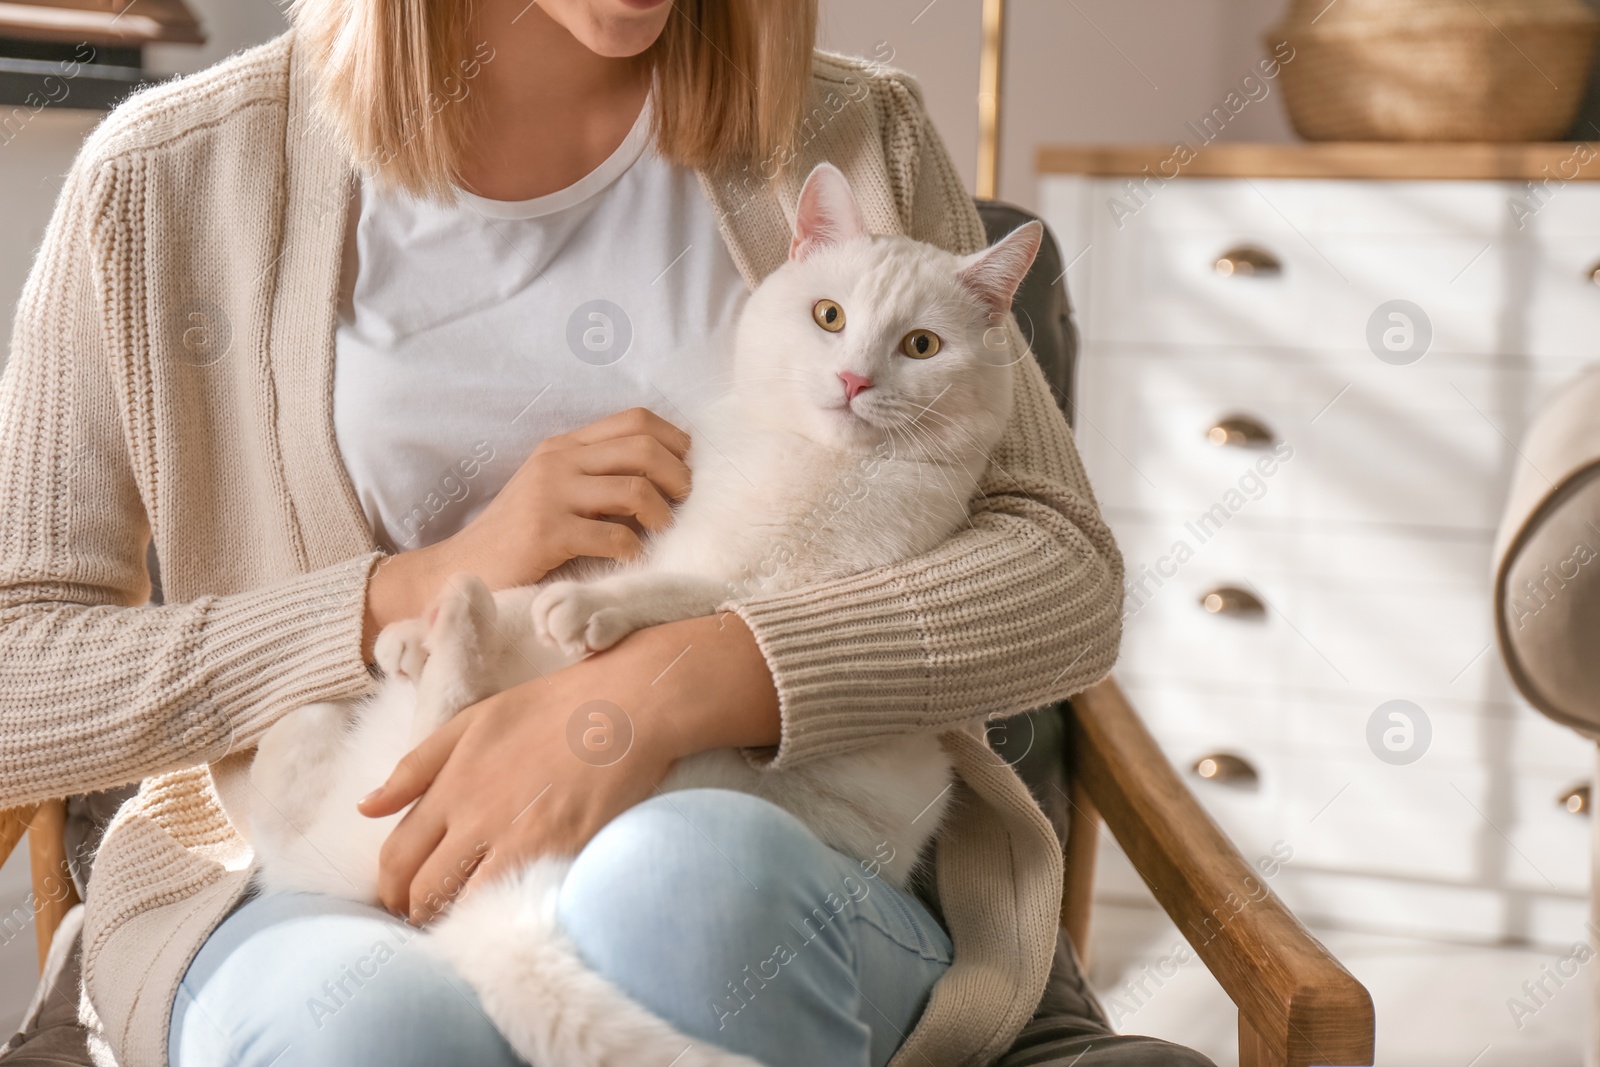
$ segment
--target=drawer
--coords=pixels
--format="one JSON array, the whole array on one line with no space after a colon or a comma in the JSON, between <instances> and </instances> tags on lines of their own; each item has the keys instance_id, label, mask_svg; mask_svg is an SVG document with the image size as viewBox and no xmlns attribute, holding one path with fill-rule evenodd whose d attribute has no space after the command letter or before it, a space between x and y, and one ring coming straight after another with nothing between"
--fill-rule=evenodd
<instances>
[{"instance_id":1,"label":"drawer","mask_svg":"<svg viewBox=\"0 0 1600 1067\"><path fill-rule=\"evenodd\" d=\"M1144 514L1112 514L1107 515L1125 563L1124 638L1119 670L1146 678L1236 685L1272 682L1379 696L1506 699L1511 687L1489 642L1493 639L1488 536L1466 539L1399 537L1382 530L1334 530L1314 524L1234 522L1202 543L1191 524ZM1263 612L1254 616L1207 610L1206 595L1229 588L1243 590L1261 601Z\"/></svg>"},{"instance_id":2,"label":"drawer","mask_svg":"<svg viewBox=\"0 0 1600 1067\"><path fill-rule=\"evenodd\" d=\"M1537 366L1447 365L1387 366L1369 358L1327 355L1312 360L1247 354L1187 358L1170 350L1124 349L1092 353L1082 363L1077 439L1097 495L1108 509L1160 511L1193 520L1210 513L1216 524L1238 515L1336 524L1366 523L1490 531L1496 526L1517 455L1512 447L1539 406L1586 364L1577 360ZM1260 449L1213 446L1206 436L1227 416L1245 415L1270 433L1279 446L1275 458L1264 460Z\"/></svg>"},{"instance_id":3,"label":"drawer","mask_svg":"<svg viewBox=\"0 0 1600 1067\"><path fill-rule=\"evenodd\" d=\"M1528 255L1511 264L1507 279L1512 285L1504 311L1507 334L1523 333L1532 338L1527 349L1541 353L1593 358L1596 353L1596 338L1600 336L1600 286L1595 283L1594 272L1600 265L1600 238L1561 233L1542 238L1537 255ZM1591 234L1600 221L1591 221Z\"/></svg>"},{"instance_id":4,"label":"drawer","mask_svg":"<svg viewBox=\"0 0 1600 1067\"><path fill-rule=\"evenodd\" d=\"M1371 928L1485 938L1559 938L1583 912L1589 879L1590 821L1558 806L1564 789L1594 777L1594 747L1535 713L1517 697L1495 652L1489 589L1491 544L1522 436L1536 411L1599 357L1600 184L1564 185L1530 217L1512 214L1522 183L1181 179L1133 196L1122 179L1048 178L1041 200L1073 266L1067 277L1085 340L1079 371L1077 442L1128 567L1129 593L1118 678L1196 794L1250 859L1293 850L1273 884L1300 913ZM1389 765L1368 749L1367 724L1378 705L1399 697L1419 704L1433 727L1428 753L1411 765ZM1377 309L1393 299L1419 304L1433 331L1427 354L1401 366L1379 359L1367 337ZM1197 757L1221 751L1244 756L1260 775L1253 789L1204 780L1187 771ZM1281 452L1210 444L1210 431L1232 416L1262 426ZM1231 586L1262 598L1260 616L1216 615L1200 606L1205 594ZM1240 245L1270 254L1281 270L1218 272L1217 258Z\"/></svg>"},{"instance_id":5,"label":"drawer","mask_svg":"<svg viewBox=\"0 0 1600 1067\"><path fill-rule=\"evenodd\" d=\"M1254 789L1210 782L1185 774L1194 794L1247 856L1269 851L1274 842L1285 842L1293 850L1293 867L1448 884L1565 892L1585 892L1589 878L1589 817L1568 812L1555 800L1565 788L1592 775L1592 753L1586 752L1570 772L1431 765L1427 759L1408 766L1390 766L1367 754L1363 757L1247 751L1243 754L1261 773Z\"/></svg>"},{"instance_id":6,"label":"drawer","mask_svg":"<svg viewBox=\"0 0 1600 1067\"><path fill-rule=\"evenodd\" d=\"M1182 770L1188 771L1202 757L1216 753L1314 756L1358 761L1373 757L1367 739L1368 721L1389 695L1303 689L1288 679L1242 679L1233 685L1157 682L1119 670L1120 683L1144 720ZM1434 768L1504 767L1555 776L1565 788L1589 777L1595 745L1549 720L1519 700L1492 703L1461 699L1432 698L1415 702L1428 717L1430 740L1418 763Z\"/></svg>"},{"instance_id":7,"label":"drawer","mask_svg":"<svg viewBox=\"0 0 1600 1067\"><path fill-rule=\"evenodd\" d=\"M1185 539L1195 554L1191 563L1220 578L1259 579L1314 588L1347 585L1413 589L1421 596L1443 587L1468 587L1480 590L1487 606L1493 556L1491 531L1470 531L1430 537L1397 532L1380 524L1334 527L1329 524L1265 520L1243 515L1201 544L1182 518L1170 518L1158 512L1107 509L1106 516L1124 560L1128 580L1137 582L1148 573L1143 590L1154 591L1156 578L1177 576L1173 550Z\"/></svg>"},{"instance_id":8,"label":"drawer","mask_svg":"<svg viewBox=\"0 0 1600 1067\"><path fill-rule=\"evenodd\" d=\"M1600 187L1592 182L1577 182L1551 186L1552 194L1543 198L1543 204L1535 204L1522 184L1516 183L1506 190L1507 231L1527 234L1533 241L1546 242L1572 236L1600 239ZM1583 168L1591 173L1597 161L1591 160ZM1526 209L1530 206L1536 208L1530 214Z\"/></svg>"},{"instance_id":9,"label":"drawer","mask_svg":"<svg viewBox=\"0 0 1600 1067\"><path fill-rule=\"evenodd\" d=\"M1387 696L1504 699L1507 686L1492 647L1493 621L1484 585L1357 585L1335 581L1312 583L1296 575L1244 574L1215 566L1202 554L1185 564L1164 568L1175 572L1159 586L1137 574L1124 606L1124 636L1119 668L1152 681L1224 683L1254 678L1292 679L1297 686ZM1209 612L1203 603L1208 593L1234 587L1259 599L1261 614L1236 617Z\"/></svg>"},{"instance_id":10,"label":"drawer","mask_svg":"<svg viewBox=\"0 0 1600 1067\"><path fill-rule=\"evenodd\" d=\"M1181 581L1128 610L1121 667L1150 680L1224 682L1260 677L1292 680L1297 686L1421 700L1434 697L1505 698L1507 689L1493 647L1493 623L1481 597L1471 590L1420 595L1414 592L1330 587L1326 589L1276 588L1268 581L1246 583L1242 588L1259 593L1268 607L1260 619L1230 619L1210 615L1199 605L1203 594L1226 583L1218 578L1192 585Z\"/></svg>"},{"instance_id":11,"label":"drawer","mask_svg":"<svg viewBox=\"0 0 1600 1067\"><path fill-rule=\"evenodd\" d=\"M1274 866L1269 855L1244 852L1245 859L1272 875L1262 879L1302 921L1339 928L1488 943L1511 942L1538 944L1564 955L1582 934L1588 915L1587 894L1581 891L1523 887L1508 889L1357 874L1298 866L1294 858ZM1096 899L1119 904L1148 899L1148 889L1120 849L1102 837L1096 872Z\"/></svg>"},{"instance_id":12,"label":"drawer","mask_svg":"<svg viewBox=\"0 0 1600 1067\"><path fill-rule=\"evenodd\" d=\"M1156 189L1141 207L1129 196L1123 180L1103 180L1081 190L1098 225L1119 236L1229 233L1254 228L1273 235L1348 236L1396 236L1411 239L1438 239L1460 234L1487 240L1517 231L1507 198L1522 191L1521 184L1486 181L1344 181L1338 180L1185 178ZM1532 226L1546 221L1552 229L1565 232L1574 230L1572 219L1586 213L1600 222L1596 205L1600 205L1600 187L1570 186L1529 221ZM1113 198L1139 209L1131 214L1111 211ZM1600 224L1587 229L1600 238Z\"/></svg>"},{"instance_id":13,"label":"drawer","mask_svg":"<svg viewBox=\"0 0 1600 1067\"><path fill-rule=\"evenodd\" d=\"M1483 769L1429 767L1426 761L1396 768L1372 758L1346 761L1305 755L1272 759L1268 766L1282 776L1283 835L1293 846L1300 866L1490 886L1585 891L1589 882L1589 821L1560 807L1554 799L1571 781L1571 775ZM1587 760L1583 774L1592 771L1592 760Z\"/></svg>"},{"instance_id":14,"label":"drawer","mask_svg":"<svg viewBox=\"0 0 1600 1067\"><path fill-rule=\"evenodd\" d=\"M1481 238L1458 236L1416 239L1388 237L1268 234L1255 230L1200 235L1175 234L1111 244L1093 284L1095 293L1082 322L1085 336L1090 342L1198 344L1349 349L1377 361L1367 343L1368 322L1381 305L1400 298L1422 308L1430 329L1429 353L1490 353L1513 350L1499 316L1509 268L1503 249L1486 248ZM1241 245L1265 250L1283 265L1281 275L1270 277L1221 276L1213 266L1224 252Z\"/></svg>"},{"instance_id":15,"label":"drawer","mask_svg":"<svg viewBox=\"0 0 1600 1067\"><path fill-rule=\"evenodd\" d=\"M1421 306L1433 329L1430 352L1539 355L1580 352L1600 312L1600 288L1575 288L1536 317L1524 313L1546 275L1572 280L1576 263L1600 261L1600 187L1569 185L1521 228L1507 206L1523 189L1516 183L1184 179L1154 190L1140 206L1118 181L1065 184L1045 198L1055 227L1088 249L1072 277L1086 339L1098 341L1351 348L1366 351L1368 324L1379 305L1400 298ZM1214 266L1221 253L1240 245L1259 247L1283 267L1275 276L1220 275Z\"/></svg>"}]
</instances>

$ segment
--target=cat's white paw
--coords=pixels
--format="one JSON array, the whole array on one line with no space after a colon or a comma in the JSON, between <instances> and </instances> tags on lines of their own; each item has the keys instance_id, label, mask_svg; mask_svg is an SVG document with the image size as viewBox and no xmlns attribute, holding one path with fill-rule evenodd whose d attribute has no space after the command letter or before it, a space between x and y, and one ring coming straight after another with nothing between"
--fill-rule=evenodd
<instances>
[{"instance_id":1,"label":"cat's white paw","mask_svg":"<svg viewBox=\"0 0 1600 1067\"><path fill-rule=\"evenodd\" d=\"M381 631L374 645L374 662L387 676L419 681L432 653L445 645L448 640L494 625L497 609L492 595L482 581L473 574L458 574L448 580L423 616L392 623Z\"/></svg>"},{"instance_id":2,"label":"cat's white paw","mask_svg":"<svg viewBox=\"0 0 1600 1067\"><path fill-rule=\"evenodd\" d=\"M559 581L542 588L531 608L535 630L539 637L568 655L578 656L607 649L618 642L635 628L625 611L614 604L612 598L592 585L571 581Z\"/></svg>"},{"instance_id":3,"label":"cat's white paw","mask_svg":"<svg viewBox=\"0 0 1600 1067\"><path fill-rule=\"evenodd\" d=\"M380 632L374 646L374 661L386 676L404 678L414 682L420 678L428 657L426 642L428 627L424 619L414 618L391 623Z\"/></svg>"}]
</instances>

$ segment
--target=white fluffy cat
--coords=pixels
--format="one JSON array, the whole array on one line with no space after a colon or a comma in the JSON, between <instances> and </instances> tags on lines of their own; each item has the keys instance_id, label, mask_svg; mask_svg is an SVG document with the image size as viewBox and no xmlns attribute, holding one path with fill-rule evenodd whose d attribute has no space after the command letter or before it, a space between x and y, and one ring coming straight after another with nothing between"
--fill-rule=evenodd
<instances>
[{"instance_id":1,"label":"white fluffy cat","mask_svg":"<svg viewBox=\"0 0 1600 1067\"><path fill-rule=\"evenodd\" d=\"M312 890L375 903L379 847L400 816L374 820L357 814L356 800L385 779L399 758L448 717L472 702L603 649L640 627L713 613L740 598L857 574L931 550L969 519L969 503L1011 411L1013 356L995 333L1038 249L1042 228L1031 222L983 252L962 258L901 236L870 236L844 175L825 163L809 176L800 195L790 258L751 294L737 326L732 389L699 418L689 459L694 488L669 529L653 537L642 560L586 581L561 580L491 595L476 578L454 578L428 618L390 626L380 637L376 656L388 676L374 696L360 702L311 705L287 715L262 738L251 773L255 793L251 817L260 884L267 890ZM569 860L549 857L467 895L431 926L420 943L443 955L477 992L489 1017L534 1067L619 1067L658 1047L679 1067L752 1065L754 1061L685 1039L583 965L555 921L555 899ZM882 877L900 887L942 818L952 768L935 735L912 732L857 751L778 771L755 768L736 750L711 751L679 762L660 788L719 787L757 794L795 814L835 850L882 865Z\"/></svg>"}]
</instances>

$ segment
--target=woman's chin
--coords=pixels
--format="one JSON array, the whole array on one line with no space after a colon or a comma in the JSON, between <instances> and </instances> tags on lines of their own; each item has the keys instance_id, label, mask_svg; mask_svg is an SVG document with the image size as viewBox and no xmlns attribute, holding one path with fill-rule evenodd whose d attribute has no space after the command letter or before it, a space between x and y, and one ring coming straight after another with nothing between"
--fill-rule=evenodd
<instances>
[{"instance_id":1,"label":"woman's chin","mask_svg":"<svg viewBox=\"0 0 1600 1067\"><path fill-rule=\"evenodd\" d=\"M549 5L546 10L554 18L585 47L598 56L613 59L631 58L644 53L659 39L671 11L669 0L600 0L580 5ZM570 6L579 10L566 10Z\"/></svg>"}]
</instances>

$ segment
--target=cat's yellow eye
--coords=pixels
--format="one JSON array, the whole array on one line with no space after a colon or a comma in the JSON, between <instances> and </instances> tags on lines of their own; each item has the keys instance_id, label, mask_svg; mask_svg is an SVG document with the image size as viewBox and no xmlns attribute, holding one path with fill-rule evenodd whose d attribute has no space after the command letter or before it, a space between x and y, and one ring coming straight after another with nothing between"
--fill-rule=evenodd
<instances>
[{"instance_id":1,"label":"cat's yellow eye","mask_svg":"<svg viewBox=\"0 0 1600 1067\"><path fill-rule=\"evenodd\" d=\"M917 359L925 359L934 355L940 350L941 342L937 334L927 330L912 330L902 339L900 350L907 356Z\"/></svg>"},{"instance_id":2,"label":"cat's yellow eye","mask_svg":"<svg viewBox=\"0 0 1600 1067\"><path fill-rule=\"evenodd\" d=\"M818 326L829 332L839 332L845 326L845 315L844 310L837 302L827 299L823 299L816 302L813 308L813 317Z\"/></svg>"}]
</instances>

